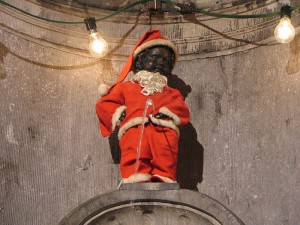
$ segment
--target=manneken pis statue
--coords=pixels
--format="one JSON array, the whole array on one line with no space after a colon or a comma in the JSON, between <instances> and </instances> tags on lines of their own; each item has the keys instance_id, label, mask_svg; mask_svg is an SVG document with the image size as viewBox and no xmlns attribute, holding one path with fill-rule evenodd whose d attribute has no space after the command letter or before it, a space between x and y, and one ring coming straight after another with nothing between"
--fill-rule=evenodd
<instances>
[{"instance_id":1,"label":"manneken pis statue","mask_svg":"<svg viewBox=\"0 0 300 225\"><path fill-rule=\"evenodd\" d=\"M159 30L153 30L145 33L134 48L125 65L116 84L109 87L102 85L99 90L101 97L96 105L96 110L100 123L100 129L103 136L109 136L115 130L116 126L120 126L118 136L121 153L120 170L123 183L150 182L163 182L172 183L176 182L176 173L178 149L179 127L188 123L190 118L188 108L181 93L176 89L168 87L167 82L168 76L171 76L171 72L178 57L177 49L173 43L161 35ZM134 74L130 81L123 82L127 75L132 70Z\"/></svg>"}]
</instances>

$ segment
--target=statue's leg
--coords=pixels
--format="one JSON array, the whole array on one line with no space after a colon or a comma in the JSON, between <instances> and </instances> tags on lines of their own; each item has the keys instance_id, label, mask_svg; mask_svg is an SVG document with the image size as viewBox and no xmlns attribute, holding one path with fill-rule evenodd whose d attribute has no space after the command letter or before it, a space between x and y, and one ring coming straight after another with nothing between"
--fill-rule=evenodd
<instances>
[{"instance_id":1,"label":"statue's leg","mask_svg":"<svg viewBox=\"0 0 300 225\"><path fill-rule=\"evenodd\" d=\"M151 148L152 158L151 163L153 168L152 175L158 175L157 177L165 182L171 183L176 181L176 176L178 148L178 136L175 130L166 127L156 126L150 125L151 129L147 130L146 132L149 142L150 150Z\"/></svg>"},{"instance_id":2,"label":"statue's leg","mask_svg":"<svg viewBox=\"0 0 300 225\"><path fill-rule=\"evenodd\" d=\"M127 130L119 142L121 150L121 155L120 170L122 178L124 183L128 183L145 182L149 180L151 171L152 171L152 167L150 163L151 155L147 138L143 136L140 148L140 156L138 161L136 156L138 156L137 151L138 146L140 137L140 130L141 132L140 126L137 127L133 127Z\"/></svg>"}]
</instances>

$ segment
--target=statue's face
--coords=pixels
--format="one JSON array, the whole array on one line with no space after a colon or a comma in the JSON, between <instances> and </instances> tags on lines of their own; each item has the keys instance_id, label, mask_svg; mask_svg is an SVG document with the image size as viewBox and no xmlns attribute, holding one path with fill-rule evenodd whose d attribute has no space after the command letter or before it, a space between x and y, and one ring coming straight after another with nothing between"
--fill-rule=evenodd
<instances>
[{"instance_id":1,"label":"statue's face","mask_svg":"<svg viewBox=\"0 0 300 225\"><path fill-rule=\"evenodd\" d=\"M145 70L151 72L158 72L162 75L166 76L170 75L174 64L174 55L172 51L167 47L159 46L152 48L148 51L139 59L140 63L140 68L137 69L140 70Z\"/></svg>"}]
</instances>

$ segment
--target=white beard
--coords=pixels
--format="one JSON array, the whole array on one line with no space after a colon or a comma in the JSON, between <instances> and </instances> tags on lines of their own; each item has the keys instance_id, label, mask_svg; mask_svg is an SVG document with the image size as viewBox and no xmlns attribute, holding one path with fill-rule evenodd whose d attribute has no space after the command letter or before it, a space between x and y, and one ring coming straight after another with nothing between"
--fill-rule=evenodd
<instances>
[{"instance_id":1,"label":"white beard","mask_svg":"<svg viewBox=\"0 0 300 225\"><path fill-rule=\"evenodd\" d=\"M162 93L165 86L167 86L167 78L159 73L157 72L155 73L143 70L135 74L131 79L132 82L138 82L141 86L143 88L141 92L143 95L147 96L152 95L156 93Z\"/></svg>"}]
</instances>

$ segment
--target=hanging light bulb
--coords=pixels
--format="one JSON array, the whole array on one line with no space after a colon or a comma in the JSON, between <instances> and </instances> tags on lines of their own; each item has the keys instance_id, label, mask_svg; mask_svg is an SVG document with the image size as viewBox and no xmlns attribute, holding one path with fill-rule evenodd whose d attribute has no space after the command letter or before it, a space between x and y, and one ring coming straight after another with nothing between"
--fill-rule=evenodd
<instances>
[{"instance_id":1,"label":"hanging light bulb","mask_svg":"<svg viewBox=\"0 0 300 225\"><path fill-rule=\"evenodd\" d=\"M94 17L89 17L84 20L85 23L88 31L89 31L90 35L89 36L89 51L91 55L95 57L100 58L104 57L108 52L108 45L107 43L101 36L97 31L96 21Z\"/></svg>"},{"instance_id":2,"label":"hanging light bulb","mask_svg":"<svg viewBox=\"0 0 300 225\"><path fill-rule=\"evenodd\" d=\"M290 21L292 11L290 6L286 5L286 6L281 7L281 17L280 22L277 26L274 31L274 35L276 40L281 43L288 43L292 41L294 39L295 35L295 30L291 23L291 19Z\"/></svg>"}]
</instances>

